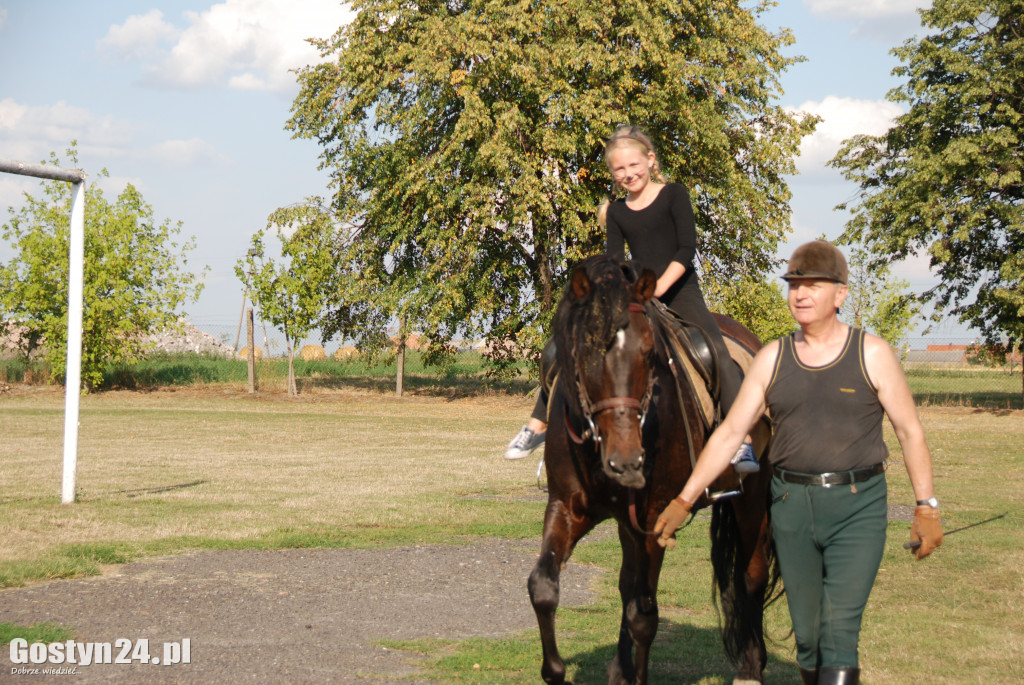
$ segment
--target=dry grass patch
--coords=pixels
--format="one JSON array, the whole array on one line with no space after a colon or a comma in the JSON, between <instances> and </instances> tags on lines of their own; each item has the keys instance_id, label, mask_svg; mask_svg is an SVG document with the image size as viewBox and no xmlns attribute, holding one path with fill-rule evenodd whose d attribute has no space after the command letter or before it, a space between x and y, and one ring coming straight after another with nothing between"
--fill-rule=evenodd
<instances>
[{"instance_id":1,"label":"dry grass patch","mask_svg":"<svg viewBox=\"0 0 1024 685\"><path fill-rule=\"evenodd\" d=\"M243 539L282 529L310 526L389 526L413 523L442 526L457 524L461 513L455 495L470 493L519 493L534 490L531 466L501 460L502 447L528 412L529 400L406 398L364 393L324 393L294 401L282 395L109 392L85 397L82 402L78 479L79 501L73 505L59 505L63 412L60 394L35 392L0 398L0 432L12 438L4 443L0 476L0 504L7 513L0 524L0 533L6 541L0 560L28 559L58 545L113 540L128 544L149 542L155 538L192 536Z\"/></svg>"}]
</instances>

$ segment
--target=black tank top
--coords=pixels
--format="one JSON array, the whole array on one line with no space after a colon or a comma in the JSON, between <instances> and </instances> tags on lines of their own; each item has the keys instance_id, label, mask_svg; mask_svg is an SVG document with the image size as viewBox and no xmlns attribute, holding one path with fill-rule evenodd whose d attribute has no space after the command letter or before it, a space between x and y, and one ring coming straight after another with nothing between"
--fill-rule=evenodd
<instances>
[{"instance_id":1,"label":"black tank top","mask_svg":"<svg viewBox=\"0 0 1024 685\"><path fill-rule=\"evenodd\" d=\"M863 359L864 331L851 327L843 350L835 360L821 367L807 367L796 357L793 334L780 340L780 350L766 396L773 427L773 435L769 452L772 463L784 469L813 474L850 470L883 462L888 454L882 435L882 419L884 412L866 372Z\"/></svg>"}]
</instances>

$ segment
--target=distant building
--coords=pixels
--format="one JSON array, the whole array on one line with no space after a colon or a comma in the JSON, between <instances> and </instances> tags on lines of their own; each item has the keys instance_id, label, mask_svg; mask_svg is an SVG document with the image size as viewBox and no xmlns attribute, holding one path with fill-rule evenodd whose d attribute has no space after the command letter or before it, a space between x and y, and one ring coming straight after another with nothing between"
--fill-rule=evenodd
<instances>
[{"instance_id":1,"label":"distant building","mask_svg":"<svg viewBox=\"0 0 1024 685\"><path fill-rule=\"evenodd\" d=\"M967 345L942 345L928 344L926 350L908 350L905 361L908 364L960 365L966 363Z\"/></svg>"}]
</instances>

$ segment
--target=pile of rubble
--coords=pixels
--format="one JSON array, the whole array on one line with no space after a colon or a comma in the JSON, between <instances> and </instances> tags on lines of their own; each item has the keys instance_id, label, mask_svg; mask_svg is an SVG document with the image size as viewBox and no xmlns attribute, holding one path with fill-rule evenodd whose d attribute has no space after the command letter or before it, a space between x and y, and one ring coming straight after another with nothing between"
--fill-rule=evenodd
<instances>
[{"instance_id":1,"label":"pile of rubble","mask_svg":"<svg viewBox=\"0 0 1024 685\"><path fill-rule=\"evenodd\" d=\"M147 341L155 344L155 350L162 352L181 353L211 354L230 357L234 355L234 348L222 342L213 336L200 330L190 323L182 321L183 329L181 333L168 331L149 336Z\"/></svg>"}]
</instances>

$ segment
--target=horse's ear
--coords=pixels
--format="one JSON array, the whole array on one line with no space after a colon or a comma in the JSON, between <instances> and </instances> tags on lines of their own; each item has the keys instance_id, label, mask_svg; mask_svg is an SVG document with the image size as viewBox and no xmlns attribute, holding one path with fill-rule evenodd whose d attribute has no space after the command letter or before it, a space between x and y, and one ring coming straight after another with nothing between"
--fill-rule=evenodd
<instances>
[{"instance_id":1,"label":"horse's ear","mask_svg":"<svg viewBox=\"0 0 1024 685\"><path fill-rule=\"evenodd\" d=\"M657 278L652 270L644 268L635 286L635 292L644 303L653 296L656 288Z\"/></svg>"},{"instance_id":2,"label":"horse's ear","mask_svg":"<svg viewBox=\"0 0 1024 685\"><path fill-rule=\"evenodd\" d=\"M576 299L580 299L586 296L590 291L592 286L591 282L583 268L576 268L573 273L571 279L572 292Z\"/></svg>"}]
</instances>

